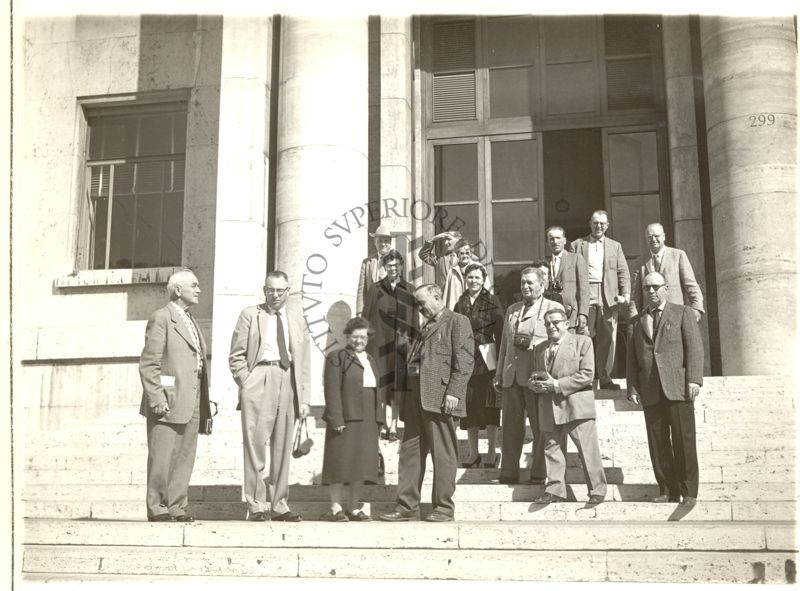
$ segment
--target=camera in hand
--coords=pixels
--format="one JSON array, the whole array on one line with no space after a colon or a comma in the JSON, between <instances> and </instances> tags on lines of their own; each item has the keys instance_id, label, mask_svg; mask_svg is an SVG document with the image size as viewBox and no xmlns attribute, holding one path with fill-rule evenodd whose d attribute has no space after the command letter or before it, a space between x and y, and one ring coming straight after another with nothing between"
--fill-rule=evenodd
<instances>
[{"instance_id":1,"label":"camera in hand","mask_svg":"<svg viewBox=\"0 0 800 591\"><path fill-rule=\"evenodd\" d=\"M531 374L530 378L536 381L545 381L548 379L548 375L546 371L538 370L536 371L535 371Z\"/></svg>"},{"instance_id":2,"label":"camera in hand","mask_svg":"<svg viewBox=\"0 0 800 591\"><path fill-rule=\"evenodd\" d=\"M525 350L529 349L531 342L532 338L531 334L517 332L514 334L513 341L514 347Z\"/></svg>"}]
</instances>

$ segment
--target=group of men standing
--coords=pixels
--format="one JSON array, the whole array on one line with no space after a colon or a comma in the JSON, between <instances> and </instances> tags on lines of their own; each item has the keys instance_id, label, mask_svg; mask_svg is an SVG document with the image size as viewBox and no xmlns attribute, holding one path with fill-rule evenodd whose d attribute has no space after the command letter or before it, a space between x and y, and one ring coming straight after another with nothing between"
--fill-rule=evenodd
<instances>
[{"instance_id":1,"label":"group of men standing","mask_svg":"<svg viewBox=\"0 0 800 591\"><path fill-rule=\"evenodd\" d=\"M635 261L632 283L621 244L605 236L609 226L607 212L595 211L590 220L590 235L573 241L569 252L563 227L547 229L548 259L521 272L521 299L506 310L494 385L502 393L504 430L500 483L517 484L526 413L535 438L530 483L547 485L538 503L566 500L566 437L574 440L588 480L590 505L605 499L606 485L598 444L593 384L596 376L599 388L620 388L611 380L620 305L631 305L633 332L627 348L628 399L643 405L650 455L659 489L658 501L696 502L698 483L693 402L702 384L703 348L697 324L703 312L703 298L685 252L665 246L664 228L657 222L646 227L650 253ZM265 303L243 309L232 336L229 366L239 391L244 453L244 492L250 521L302 521L288 506L289 465L295 420L309 415L309 335L298 307L288 304L289 278L281 271L269 272L264 287ZM405 428L399 454L399 482L396 509L380 519L399 522L419 517L420 484L429 452L434 464L433 509L429 521L452 521L458 453L454 419L464 415L466 387L473 369L472 330L468 318L453 312L447 302L460 296L456 270L473 259L468 243L442 233L447 250L422 252L432 265L442 261L449 272L444 287L429 283L414 289L415 305L424 321L407 349L407 388L396 404ZM148 323L140 365L143 393L140 411L148 420L147 516L150 521L193 521L186 509L198 434L206 431L209 408L206 345L189 309L200 297L199 281L189 269L173 274L167 285L171 303L155 312ZM357 302L382 275L379 257L362 265ZM264 481L267 441L270 449L269 486Z\"/></svg>"}]
</instances>

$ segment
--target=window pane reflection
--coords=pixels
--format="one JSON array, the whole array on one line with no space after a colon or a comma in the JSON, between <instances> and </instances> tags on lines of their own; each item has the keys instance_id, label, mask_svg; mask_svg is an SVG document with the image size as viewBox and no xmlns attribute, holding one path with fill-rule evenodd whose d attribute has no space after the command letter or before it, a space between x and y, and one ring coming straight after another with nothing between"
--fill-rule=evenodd
<instances>
[{"instance_id":1,"label":"window pane reflection","mask_svg":"<svg viewBox=\"0 0 800 591\"><path fill-rule=\"evenodd\" d=\"M611 193L630 192L646 192L659 190L657 158L656 136L655 132L627 134L615 134L609 135L609 157L611 177Z\"/></svg>"},{"instance_id":2,"label":"window pane reflection","mask_svg":"<svg viewBox=\"0 0 800 591\"><path fill-rule=\"evenodd\" d=\"M434 146L435 168L435 202L472 201L478 201L478 176L477 143Z\"/></svg>"},{"instance_id":3,"label":"window pane reflection","mask_svg":"<svg viewBox=\"0 0 800 591\"><path fill-rule=\"evenodd\" d=\"M517 67L510 68L490 70L490 117L495 118L532 115L535 111L534 93L535 81L535 71L533 67Z\"/></svg>"},{"instance_id":4,"label":"window pane reflection","mask_svg":"<svg viewBox=\"0 0 800 591\"><path fill-rule=\"evenodd\" d=\"M533 259L535 248L535 239L537 231L538 202L534 201L511 203L494 203L492 208L493 242L493 259L499 261L521 261Z\"/></svg>"},{"instance_id":5,"label":"window pane reflection","mask_svg":"<svg viewBox=\"0 0 800 591\"><path fill-rule=\"evenodd\" d=\"M538 193L537 174L537 146L535 140L520 140L516 141L494 141L491 145L492 179L492 200L519 198L537 197Z\"/></svg>"}]
</instances>

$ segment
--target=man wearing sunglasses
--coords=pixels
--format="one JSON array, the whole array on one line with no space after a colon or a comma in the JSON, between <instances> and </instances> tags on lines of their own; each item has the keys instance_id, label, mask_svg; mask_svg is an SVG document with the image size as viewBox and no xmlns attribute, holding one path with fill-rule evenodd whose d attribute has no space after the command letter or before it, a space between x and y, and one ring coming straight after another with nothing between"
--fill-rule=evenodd
<instances>
[{"instance_id":1,"label":"man wearing sunglasses","mask_svg":"<svg viewBox=\"0 0 800 591\"><path fill-rule=\"evenodd\" d=\"M694 403L702 384L704 356L703 347L693 308L669 302L667 294L668 287L663 276L656 271L644 276L643 287L649 306L634 320L633 336L629 343L627 355L627 374L628 400L643 405L650 457L660 491L654 502L678 502L683 496L682 505L694 506L698 492L699 475L696 446Z\"/></svg>"},{"instance_id":2,"label":"man wearing sunglasses","mask_svg":"<svg viewBox=\"0 0 800 591\"><path fill-rule=\"evenodd\" d=\"M288 504L288 485L295 416L306 417L309 411L309 372L310 340L299 305L287 305L289 290L288 276L283 272L276 270L267 274L264 290L266 300L264 304L245 308L241 313L233 333L229 361L230 370L239 388L239 404L236 409L241 410L244 454L244 492L250 521L301 521L301 515L290 511ZM266 441L270 449L270 503L262 474L266 464Z\"/></svg>"}]
</instances>

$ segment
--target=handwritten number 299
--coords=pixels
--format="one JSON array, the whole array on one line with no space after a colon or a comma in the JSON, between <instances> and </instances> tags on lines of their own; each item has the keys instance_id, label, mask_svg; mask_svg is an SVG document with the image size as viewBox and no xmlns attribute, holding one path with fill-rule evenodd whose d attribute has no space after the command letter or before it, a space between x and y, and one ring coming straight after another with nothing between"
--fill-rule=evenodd
<instances>
[{"instance_id":1,"label":"handwritten number 299","mask_svg":"<svg viewBox=\"0 0 800 591\"><path fill-rule=\"evenodd\" d=\"M774 124L776 120L775 114L770 113L765 114L751 115L749 117L750 123L750 127L770 126Z\"/></svg>"}]
</instances>

